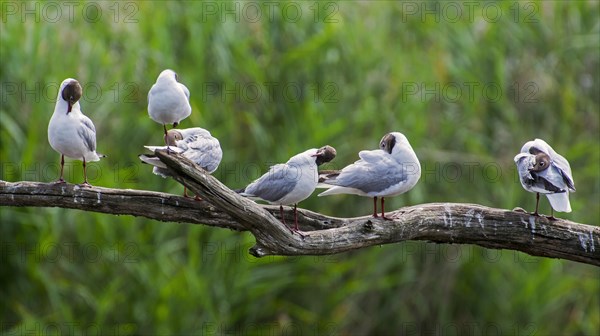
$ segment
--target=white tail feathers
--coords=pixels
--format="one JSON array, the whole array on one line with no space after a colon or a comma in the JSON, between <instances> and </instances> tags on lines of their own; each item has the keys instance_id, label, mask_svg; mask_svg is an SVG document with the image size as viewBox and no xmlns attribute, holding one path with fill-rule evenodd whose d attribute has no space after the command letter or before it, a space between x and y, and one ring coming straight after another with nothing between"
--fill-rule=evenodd
<instances>
[{"instance_id":1,"label":"white tail feathers","mask_svg":"<svg viewBox=\"0 0 600 336\"><path fill-rule=\"evenodd\" d=\"M324 196L339 194L352 194L365 196L365 193L357 189L345 187L326 185L323 186L330 188L319 194L318 195L319 197Z\"/></svg>"},{"instance_id":2,"label":"white tail feathers","mask_svg":"<svg viewBox=\"0 0 600 336\"><path fill-rule=\"evenodd\" d=\"M161 160L156 157L152 155L145 155L141 154L143 155L139 155L140 160L144 162L153 166L166 169L167 167Z\"/></svg>"},{"instance_id":3,"label":"white tail feathers","mask_svg":"<svg viewBox=\"0 0 600 336\"><path fill-rule=\"evenodd\" d=\"M567 212L567 213L572 211L570 204L569 198L569 194L568 192L564 192L562 193L546 194L547 197L552 207L555 211L563 212Z\"/></svg>"}]
</instances>

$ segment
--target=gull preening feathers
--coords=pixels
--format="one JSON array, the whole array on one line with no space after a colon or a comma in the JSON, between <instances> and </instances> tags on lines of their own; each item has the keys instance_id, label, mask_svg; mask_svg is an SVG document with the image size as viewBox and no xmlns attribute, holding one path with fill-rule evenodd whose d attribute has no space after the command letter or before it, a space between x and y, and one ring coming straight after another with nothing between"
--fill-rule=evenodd
<instances>
[{"instance_id":1,"label":"gull preening feathers","mask_svg":"<svg viewBox=\"0 0 600 336\"><path fill-rule=\"evenodd\" d=\"M166 143L167 130L165 125L171 124L175 127L184 119L188 117L191 113L191 107L189 103L190 93L186 86L178 82L178 75L172 70L168 69L161 72L157 79L156 83L152 86L148 94L148 113L152 120L163 125Z\"/></svg>"},{"instance_id":2,"label":"gull preening feathers","mask_svg":"<svg viewBox=\"0 0 600 336\"><path fill-rule=\"evenodd\" d=\"M571 212L571 208L569 200L569 191L574 192L575 188L569 163L565 158L553 150L553 148L541 139L535 139L524 144L520 153L514 157L521 183L524 189L530 192L536 193L536 208L533 215L538 216L539 194L541 193L546 195L551 205L552 211L550 218L554 218L553 213L554 210L561 212Z\"/></svg>"},{"instance_id":3,"label":"gull preening feathers","mask_svg":"<svg viewBox=\"0 0 600 336\"><path fill-rule=\"evenodd\" d=\"M373 197L373 217L377 217L377 198L381 196L381 217L385 220L384 198L398 195L406 192L413 188L420 178L421 172L420 162L407 139L402 133L394 132L385 135L381 140L378 150L365 150L358 152L361 159L339 171L323 175L320 179L320 186L330 188L317 196L324 196L336 194L352 194L369 197Z\"/></svg>"},{"instance_id":4,"label":"gull preening feathers","mask_svg":"<svg viewBox=\"0 0 600 336\"><path fill-rule=\"evenodd\" d=\"M261 199L275 205L279 205L282 221L285 225L283 214L283 205L294 205L294 213L295 223L293 231L299 232L297 218L297 203L309 197L314 191L317 185L319 175L317 166L330 161L336 156L336 150L332 147L327 145L318 149L312 148L296 155L290 158L286 163L278 164L270 167L269 171L243 189L238 191L243 196Z\"/></svg>"},{"instance_id":5,"label":"gull preening feathers","mask_svg":"<svg viewBox=\"0 0 600 336\"><path fill-rule=\"evenodd\" d=\"M84 186L90 186L87 179L86 162L99 161L104 155L96 153L96 131L93 122L86 116L82 113L79 101L82 96L82 88L78 81L71 78L67 78L62 82L58 93L54 111L49 123L48 130L48 139L52 148L61 154L61 166L60 177L57 182L63 183L64 156L74 159L82 160L84 172Z\"/></svg>"},{"instance_id":6,"label":"gull preening feathers","mask_svg":"<svg viewBox=\"0 0 600 336\"><path fill-rule=\"evenodd\" d=\"M170 150L179 153L204 169L211 175L217 169L222 159L223 153L219 142L209 131L198 127L185 129L172 129L168 131L166 136L167 146L146 146L144 147L153 152L159 149L165 149L170 146ZM139 156L142 161L154 166L153 173L160 176L165 177L172 176L164 163L153 154L144 154ZM184 196L187 196L186 190L184 186Z\"/></svg>"}]
</instances>

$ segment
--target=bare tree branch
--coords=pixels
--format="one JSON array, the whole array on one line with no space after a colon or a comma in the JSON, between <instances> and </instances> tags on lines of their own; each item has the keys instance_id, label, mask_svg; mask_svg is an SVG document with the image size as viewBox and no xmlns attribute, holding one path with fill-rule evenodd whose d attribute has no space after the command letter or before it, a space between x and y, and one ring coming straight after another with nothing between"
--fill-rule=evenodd
<instances>
[{"instance_id":1,"label":"bare tree branch","mask_svg":"<svg viewBox=\"0 0 600 336\"><path fill-rule=\"evenodd\" d=\"M29 207L56 207L118 215L127 215L138 216L165 222L173 222L208 225L216 227L227 228L238 231L247 231L244 227L227 214L217 209L209 203L204 201L195 201L190 198L160 192L126 189L117 189L98 187L82 187L72 184L63 184L21 181L12 183L0 180L0 206ZM299 222L302 229L309 231L342 226L345 220L325 216L303 209L299 209ZM279 218L279 207L273 206L263 206L267 210ZM284 212L285 219L289 221L293 219L293 212L287 208Z\"/></svg>"},{"instance_id":2,"label":"bare tree branch","mask_svg":"<svg viewBox=\"0 0 600 336\"><path fill-rule=\"evenodd\" d=\"M278 207L259 205L240 196L188 160L178 155L158 150L157 155L172 171L176 179L206 200L200 202L169 194L147 191L113 189L96 187L88 188L67 184L54 184L30 182L0 182L0 206L60 207L113 214L124 214L149 218L162 221L202 224L236 230L248 230L256 237L256 245L249 250L251 254L258 257L270 255L321 255L338 253L370 246L415 240L454 244L475 244L487 248L516 250L536 256L565 259L600 266L600 227L559 219L551 221L544 217L535 217L525 213L487 207L474 204L439 203L417 205L401 208L389 214L396 218L391 221L365 217L343 219L326 216L299 208L299 224L306 236L294 234L280 222ZM288 208L284 213L287 223L293 222L293 213Z\"/></svg>"}]
</instances>

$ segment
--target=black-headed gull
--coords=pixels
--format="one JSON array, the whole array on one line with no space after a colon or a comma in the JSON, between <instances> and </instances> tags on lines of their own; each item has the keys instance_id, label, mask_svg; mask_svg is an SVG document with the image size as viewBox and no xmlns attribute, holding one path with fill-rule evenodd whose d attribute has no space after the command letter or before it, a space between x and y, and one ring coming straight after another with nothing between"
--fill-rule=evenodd
<instances>
[{"instance_id":1,"label":"black-headed gull","mask_svg":"<svg viewBox=\"0 0 600 336\"><path fill-rule=\"evenodd\" d=\"M320 179L320 186L330 188L317 196L324 196L336 194L354 194L362 196L373 197L373 217L377 218L377 198L381 196L381 217L385 220L384 198L398 195L406 192L413 188L420 178L421 172L420 162L407 139L402 133L394 132L385 135L380 142L379 150L364 150L359 152L360 160L344 168L340 171L322 175Z\"/></svg>"},{"instance_id":2,"label":"black-headed gull","mask_svg":"<svg viewBox=\"0 0 600 336\"><path fill-rule=\"evenodd\" d=\"M148 113L152 120L163 125L166 143L167 130L165 125L171 124L175 127L184 119L188 117L191 113L191 107L189 103L190 93L186 86L178 82L178 76L173 70L167 69L160 73L155 84L151 88L148 94Z\"/></svg>"},{"instance_id":3,"label":"black-headed gull","mask_svg":"<svg viewBox=\"0 0 600 336\"><path fill-rule=\"evenodd\" d=\"M238 191L243 196L261 199L271 204L280 205L280 210L282 221L285 225L283 214L283 205L294 205L294 213L295 223L293 231L299 232L297 217L297 203L309 197L314 191L318 182L318 166L324 163L331 161L336 155L336 150L332 147L327 145L318 149L312 148L296 155L290 158L286 163L278 164L270 167L269 171L243 189Z\"/></svg>"},{"instance_id":4,"label":"black-headed gull","mask_svg":"<svg viewBox=\"0 0 600 336\"><path fill-rule=\"evenodd\" d=\"M221 162L223 153L218 140L212 136L210 132L202 128L196 127L197 128L179 129L172 129L167 132L167 144L172 151L178 152L204 169L210 174L216 170ZM152 154L145 154L138 156L142 161L154 166L153 173L166 178L171 175L165 164ZM144 146L153 152L158 149L166 149L166 146ZM184 196L187 197L186 189L184 186Z\"/></svg>"},{"instance_id":5,"label":"black-headed gull","mask_svg":"<svg viewBox=\"0 0 600 336\"><path fill-rule=\"evenodd\" d=\"M538 216L539 194L541 193L546 195L551 205L552 211L550 218L554 219L553 212L555 210L561 212L571 212L571 208L569 200L569 191L574 192L575 188L569 163L564 157L554 151L553 148L541 139L535 139L524 144L520 153L516 155L514 159L519 175L521 184L525 190L536 193L536 208L533 215Z\"/></svg>"},{"instance_id":6,"label":"black-headed gull","mask_svg":"<svg viewBox=\"0 0 600 336\"><path fill-rule=\"evenodd\" d=\"M61 154L61 164L60 177L57 182L64 183L63 175L64 165L64 156L74 159L83 160L84 180L83 186L90 186L87 179L86 162L99 161L104 155L96 153L96 132L95 127L91 120L81 112L79 100L82 95L82 88L78 81L71 78L67 78L62 82L58 93L54 111L49 123L48 130L48 139L52 148Z\"/></svg>"}]
</instances>

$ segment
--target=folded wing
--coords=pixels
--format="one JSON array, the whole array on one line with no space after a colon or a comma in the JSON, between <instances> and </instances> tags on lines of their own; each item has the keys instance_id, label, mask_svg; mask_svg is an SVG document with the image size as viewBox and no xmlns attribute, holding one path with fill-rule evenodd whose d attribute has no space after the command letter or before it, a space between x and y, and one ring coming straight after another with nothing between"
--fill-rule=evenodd
<instances>
[{"instance_id":1,"label":"folded wing","mask_svg":"<svg viewBox=\"0 0 600 336\"><path fill-rule=\"evenodd\" d=\"M268 172L252 183L245 188L241 195L249 197L257 197L270 202L275 202L281 199L292 191L298 182L294 175L288 171L289 168L287 164L278 164L271 167Z\"/></svg>"}]
</instances>

